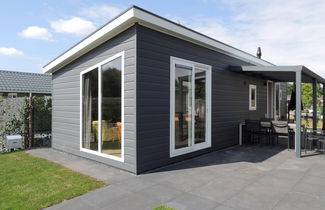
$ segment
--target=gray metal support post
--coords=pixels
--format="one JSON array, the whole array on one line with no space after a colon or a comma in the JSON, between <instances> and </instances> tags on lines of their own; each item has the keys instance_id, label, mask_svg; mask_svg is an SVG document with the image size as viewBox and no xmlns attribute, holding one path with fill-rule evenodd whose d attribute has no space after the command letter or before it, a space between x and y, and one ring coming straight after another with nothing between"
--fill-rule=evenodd
<instances>
[{"instance_id":1,"label":"gray metal support post","mask_svg":"<svg viewBox=\"0 0 325 210\"><path fill-rule=\"evenodd\" d=\"M296 157L299 158L301 157L301 71L299 70L297 71L296 72L296 123L295 142L295 149Z\"/></svg>"}]
</instances>

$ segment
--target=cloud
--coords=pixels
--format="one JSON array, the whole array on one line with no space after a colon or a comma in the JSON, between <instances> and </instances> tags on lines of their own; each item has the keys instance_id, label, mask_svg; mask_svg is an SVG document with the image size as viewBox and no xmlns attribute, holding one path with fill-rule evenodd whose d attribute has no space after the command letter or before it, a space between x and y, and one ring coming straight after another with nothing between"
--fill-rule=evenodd
<instances>
[{"instance_id":1,"label":"cloud","mask_svg":"<svg viewBox=\"0 0 325 210\"><path fill-rule=\"evenodd\" d=\"M50 22L51 27L56 31L54 32L62 33L80 35L84 35L94 31L96 28L92 22L79 17L73 17L70 19L65 19L67 20L61 19Z\"/></svg>"},{"instance_id":2,"label":"cloud","mask_svg":"<svg viewBox=\"0 0 325 210\"><path fill-rule=\"evenodd\" d=\"M99 24L103 24L107 22L118 15L123 11L121 8L111 6L109 5L103 4L101 5L97 5L86 8L82 10L81 9L81 14L85 16L90 19L94 20L95 23L99 25Z\"/></svg>"},{"instance_id":3,"label":"cloud","mask_svg":"<svg viewBox=\"0 0 325 210\"><path fill-rule=\"evenodd\" d=\"M18 34L22 37L32 39L48 40L50 41L52 40L52 36L50 32L45 28L40 27L36 26L31 26L25 29L21 32Z\"/></svg>"},{"instance_id":4,"label":"cloud","mask_svg":"<svg viewBox=\"0 0 325 210\"><path fill-rule=\"evenodd\" d=\"M1 55L10 56L16 56L24 54L20 51L14 48L2 47L0 47L0 53Z\"/></svg>"},{"instance_id":5,"label":"cloud","mask_svg":"<svg viewBox=\"0 0 325 210\"><path fill-rule=\"evenodd\" d=\"M254 1L239 1L239 3L233 2L231 4L232 8L236 11L237 15L234 17L237 21L234 28L241 32L236 38L236 44L242 47L243 49L254 53L257 45L261 45L264 54L264 58L280 65L291 65L302 64L314 70L325 77L325 60L323 56L325 53L325 49L321 46L325 46L325 2L321 0L299 1L283 1L275 0L268 2L267 6L260 1Z\"/></svg>"},{"instance_id":6,"label":"cloud","mask_svg":"<svg viewBox=\"0 0 325 210\"><path fill-rule=\"evenodd\" d=\"M181 23L202 33L255 55L257 47L261 45L262 51L262 58L267 60L277 65L305 65L315 71L320 75L325 76L325 61L324 57L325 53L325 17L325 1L321 0L298 1L294 0L282 1L284 0L270 0L266 5L264 1L254 0L243 0L229 1L222 1L229 10L230 17L220 16L210 16L205 14L200 16L194 16L185 19L187 21ZM204 2L215 3L216 7L222 2L211 0L204 0Z\"/></svg>"}]
</instances>

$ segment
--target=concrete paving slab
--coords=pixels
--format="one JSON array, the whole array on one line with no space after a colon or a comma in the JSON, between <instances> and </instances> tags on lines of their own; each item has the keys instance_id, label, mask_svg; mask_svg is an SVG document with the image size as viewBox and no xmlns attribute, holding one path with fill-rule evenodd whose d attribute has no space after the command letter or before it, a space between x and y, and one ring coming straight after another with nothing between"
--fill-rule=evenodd
<instances>
[{"instance_id":1,"label":"concrete paving slab","mask_svg":"<svg viewBox=\"0 0 325 210\"><path fill-rule=\"evenodd\" d=\"M261 146L239 146L221 151L207 154L137 176L100 163L51 149L39 149L27 151L31 154L53 161L69 168L109 183L107 186L53 206L48 209L121 209L125 210L150 209L161 204L165 204L178 210L189 209L223 209L227 210L236 209L309 209L322 209L325 205L325 161L324 155L311 155L296 160L293 149L289 151L284 148Z\"/></svg>"},{"instance_id":2,"label":"concrete paving slab","mask_svg":"<svg viewBox=\"0 0 325 210\"><path fill-rule=\"evenodd\" d=\"M325 205L325 200L316 197L301 193L291 192L290 192L272 209L277 210L291 210L289 209L296 210L317 210L324 209Z\"/></svg>"},{"instance_id":3,"label":"concrete paving slab","mask_svg":"<svg viewBox=\"0 0 325 210\"><path fill-rule=\"evenodd\" d=\"M191 194L185 193L183 195L178 197L171 201L166 203L166 205L172 208L179 210L199 210L197 209L204 210L211 210L216 208L220 204L207 199L202 198Z\"/></svg>"}]
</instances>

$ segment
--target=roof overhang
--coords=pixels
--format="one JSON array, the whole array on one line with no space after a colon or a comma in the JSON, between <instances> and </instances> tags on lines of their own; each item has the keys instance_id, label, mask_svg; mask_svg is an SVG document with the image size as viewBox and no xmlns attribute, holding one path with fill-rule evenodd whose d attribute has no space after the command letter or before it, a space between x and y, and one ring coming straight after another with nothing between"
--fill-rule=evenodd
<instances>
[{"instance_id":1,"label":"roof overhang","mask_svg":"<svg viewBox=\"0 0 325 210\"><path fill-rule=\"evenodd\" d=\"M32 91L22 90L14 90L16 89L8 90L1 90L0 88L0 93L26 93L30 94L28 93L39 94L49 95L53 94L50 92L36 91L30 90Z\"/></svg>"},{"instance_id":2,"label":"roof overhang","mask_svg":"<svg viewBox=\"0 0 325 210\"><path fill-rule=\"evenodd\" d=\"M299 65L295 66L230 66L230 70L238 72L244 72L248 74L255 75L263 78L281 82L295 82L296 80L296 72L301 72L302 82L307 83L311 83L315 80L320 83L325 83L325 79L319 75L302 65Z\"/></svg>"},{"instance_id":3,"label":"roof overhang","mask_svg":"<svg viewBox=\"0 0 325 210\"><path fill-rule=\"evenodd\" d=\"M242 60L255 65L272 66L273 64L258 58L248 53L228 45L188 28L164 18L156 15L141 8L134 6L131 7L112 20L63 53L43 67L43 73L52 73L60 69L81 56L108 40L135 24L138 23L145 26L173 36L208 48L216 51Z\"/></svg>"}]
</instances>

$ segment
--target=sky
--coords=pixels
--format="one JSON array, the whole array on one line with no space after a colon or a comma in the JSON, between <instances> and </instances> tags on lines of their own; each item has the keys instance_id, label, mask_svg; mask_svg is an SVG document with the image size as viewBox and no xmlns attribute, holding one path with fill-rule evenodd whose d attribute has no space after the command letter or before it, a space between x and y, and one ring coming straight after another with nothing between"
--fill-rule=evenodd
<instances>
[{"instance_id":1,"label":"sky","mask_svg":"<svg viewBox=\"0 0 325 210\"><path fill-rule=\"evenodd\" d=\"M162 1L138 0L34 0L27 1L13 0L1 2L0 13L0 70L9 70L42 73L42 67L50 61L75 44L102 25L132 5L136 5L164 17L212 37L220 41L255 55L258 46L262 47L262 58L278 65L304 65L325 78L325 0L270 0L266 1L256 0L167 0Z\"/></svg>"}]
</instances>

